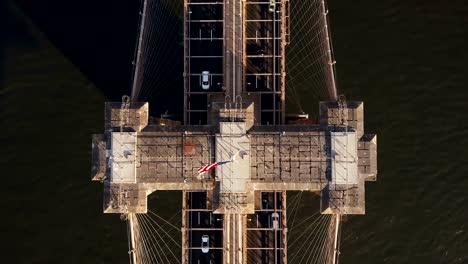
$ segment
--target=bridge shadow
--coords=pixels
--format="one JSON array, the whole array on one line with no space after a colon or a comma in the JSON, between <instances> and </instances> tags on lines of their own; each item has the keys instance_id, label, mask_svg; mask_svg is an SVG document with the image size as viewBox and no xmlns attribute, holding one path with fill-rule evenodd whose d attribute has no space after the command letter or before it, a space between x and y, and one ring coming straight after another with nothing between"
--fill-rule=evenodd
<instances>
[{"instance_id":1,"label":"bridge shadow","mask_svg":"<svg viewBox=\"0 0 468 264\"><path fill-rule=\"evenodd\" d=\"M110 4L101 1L83 0L77 5L62 1L50 0L43 2L27 0L16 0L14 4L25 13L47 38L63 55L66 59L72 62L108 100L120 102L122 95L131 93L133 65L138 30L139 16L141 5L140 1L123 1ZM169 62L154 58L145 71L150 72L163 68L176 62L176 70L169 72L165 71L159 76L157 82L154 78L150 78L146 81L150 83L158 90L157 95L150 96L144 100L156 102L150 104L151 113L156 116L166 112L178 115L182 114L183 72L183 51L181 47L177 52L180 57ZM180 29L183 23L167 10L161 10L161 16L168 16L168 23L176 23ZM176 32L162 32L162 34L169 33L177 37L168 39L166 46L178 47L181 35ZM161 47L157 41L151 41L152 49L157 50Z\"/></svg>"}]
</instances>

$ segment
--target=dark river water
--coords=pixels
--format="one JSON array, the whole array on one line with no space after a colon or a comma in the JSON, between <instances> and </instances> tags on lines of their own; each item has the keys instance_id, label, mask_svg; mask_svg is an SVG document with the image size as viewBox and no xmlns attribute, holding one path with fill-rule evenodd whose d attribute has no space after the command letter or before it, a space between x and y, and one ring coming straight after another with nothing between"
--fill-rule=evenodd
<instances>
[{"instance_id":1,"label":"dark river water","mask_svg":"<svg viewBox=\"0 0 468 264\"><path fill-rule=\"evenodd\" d=\"M378 181L366 184L366 215L346 217L343 229L341 263L468 263L468 3L460 0L373 1L369 0L343 1L333 0L329 2L339 89L347 98L365 101L366 132L378 134ZM91 134L103 132L103 104L106 98L115 100L128 91L137 21L138 4L105 2L94 7L91 1L75 2L61 1L18 1L24 12L9 8L3 47L0 99L1 142L3 147L1 164L2 190L1 207L2 211L3 263L128 263L125 226L118 216L101 214L102 185L90 182L90 156ZM163 214L171 215L181 201L166 194L156 194L155 207ZM302 103L305 110L314 113L318 107L304 97Z\"/></svg>"}]
</instances>

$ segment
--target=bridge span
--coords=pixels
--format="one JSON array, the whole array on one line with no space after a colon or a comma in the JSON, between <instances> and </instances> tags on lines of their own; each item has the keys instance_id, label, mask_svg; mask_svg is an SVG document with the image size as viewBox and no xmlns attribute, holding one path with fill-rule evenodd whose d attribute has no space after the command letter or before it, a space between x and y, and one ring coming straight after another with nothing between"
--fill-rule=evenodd
<instances>
[{"instance_id":1,"label":"bridge span","mask_svg":"<svg viewBox=\"0 0 468 264\"><path fill-rule=\"evenodd\" d=\"M92 178L104 184L103 212L121 214L128 222L130 263L170 263L147 248L166 241L159 237L152 242L144 241L143 236L151 231L140 218L148 213L147 198L152 192L165 191L182 191L182 205L180 233L180 256L173 255L176 263L288 263L287 191L308 191L320 194L320 213L334 216L330 242L323 252L323 263L337 263L340 215L353 214L365 214L365 181L376 181L377 169L377 136L364 133L364 103L359 101L346 101L343 97L337 98L335 83L331 82L330 99L319 103L319 122L314 124L306 118L293 124L287 122L285 109L286 81L286 48L289 43L289 1L231 0L220 1L200 0L184 0L182 13L184 29L184 117L180 122L150 117L149 103L138 100L139 88L135 81L131 98L124 96L122 102L110 102L105 104L105 130L103 134L93 136L93 155ZM328 77L333 80L334 65L327 33L325 37ZM146 10L152 1L147 0L144 4L140 37L144 35ZM142 46L140 38L135 75L139 75ZM326 30L326 4L321 1L319 12L323 12L323 25ZM213 169L199 174L200 166L215 164Z\"/></svg>"}]
</instances>

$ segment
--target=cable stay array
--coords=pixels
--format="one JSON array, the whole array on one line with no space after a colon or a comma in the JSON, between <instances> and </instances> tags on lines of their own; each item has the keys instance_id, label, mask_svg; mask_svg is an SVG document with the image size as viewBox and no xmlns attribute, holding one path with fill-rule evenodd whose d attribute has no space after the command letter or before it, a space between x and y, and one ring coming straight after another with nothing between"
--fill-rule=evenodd
<instances>
[{"instance_id":1,"label":"cable stay array","mask_svg":"<svg viewBox=\"0 0 468 264\"><path fill-rule=\"evenodd\" d=\"M181 44L181 40L183 7L183 1L159 0L143 0L140 22L138 44L134 62L135 66L134 77L132 88L132 101L147 101L151 98L169 89L172 94L177 90L182 90L183 54L183 48Z\"/></svg>"},{"instance_id":2,"label":"cable stay array","mask_svg":"<svg viewBox=\"0 0 468 264\"><path fill-rule=\"evenodd\" d=\"M331 263L338 263L338 258L334 259L335 251L339 243L340 232L336 234L337 215L323 215L314 209L314 213L308 216L303 216L301 220L296 222L297 214L299 210L305 210L301 208L303 192L300 192L291 198L287 205L288 215L287 220L290 225L288 236L288 263L314 263L318 264Z\"/></svg>"},{"instance_id":3,"label":"cable stay array","mask_svg":"<svg viewBox=\"0 0 468 264\"><path fill-rule=\"evenodd\" d=\"M324 0L312 0L306 1L294 0L290 0L290 42L286 49L286 89L287 97L290 106L296 106L300 112L304 112L301 106L309 102L300 100L314 98L317 100L337 100L337 90L335 82L334 63L333 54L328 24L328 11L326 6Z\"/></svg>"},{"instance_id":4,"label":"cable stay array","mask_svg":"<svg viewBox=\"0 0 468 264\"><path fill-rule=\"evenodd\" d=\"M168 220L165 219L153 212L148 210L148 214L128 214L127 217L130 218L133 224L134 240L135 246L132 252L128 252L135 254L136 262L131 264L175 263L181 263L180 256L181 247L180 238L180 229L170 222L174 219L181 216L179 212L175 214Z\"/></svg>"}]
</instances>

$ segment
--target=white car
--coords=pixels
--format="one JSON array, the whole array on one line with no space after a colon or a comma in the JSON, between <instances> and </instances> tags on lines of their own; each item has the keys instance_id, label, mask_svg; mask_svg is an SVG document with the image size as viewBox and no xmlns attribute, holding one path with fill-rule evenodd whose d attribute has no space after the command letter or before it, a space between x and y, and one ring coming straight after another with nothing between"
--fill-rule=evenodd
<instances>
[{"instance_id":1,"label":"white car","mask_svg":"<svg viewBox=\"0 0 468 264\"><path fill-rule=\"evenodd\" d=\"M269 7L269 12L275 12L275 8L276 4L275 0L270 0Z\"/></svg>"},{"instance_id":2,"label":"white car","mask_svg":"<svg viewBox=\"0 0 468 264\"><path fill-rule=\"evenodd\" d=\"M209 251L209 236L207 235L203 235L202 238L201 251L204 253L208 253Z\"/></svg>"},{"instance_id":3,"label":"white car","mask_svg":"<svg viewBox=\"0 0 468 264\"><path fill-rule=\"evenodd\" d=\"M202 89L207 90L208 90L210 86L209 77L209 71L203 71L202 74Z\"/></svg>"},{"instance_id":4,"label":"white car","mask_svg":"<svg viewBox=\"0 0 468 264\"><path fill-rule=\"evenodd\" d=\"M271 216L272 220L272 228L276 230L279 229L279 214L275 212L274 214L273 212Z\"/></svg>"}]
</instances>

